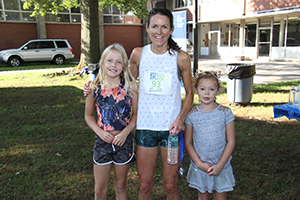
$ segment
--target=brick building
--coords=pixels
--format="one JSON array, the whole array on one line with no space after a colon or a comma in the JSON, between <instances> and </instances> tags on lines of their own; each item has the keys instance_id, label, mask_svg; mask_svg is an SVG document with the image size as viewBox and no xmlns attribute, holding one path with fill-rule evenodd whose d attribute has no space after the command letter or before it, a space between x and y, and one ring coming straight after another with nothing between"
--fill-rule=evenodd
<instances>
[{"instance_id":1,"label":"brick building","mask_svg":"<svg viewBox=\"0 0 300 200\"><path fill-rule=\"evenodd\" d=\"M67 39L73 48L73 52L75 55L75 59L79 59L81 51L81 18L80 9L76 8L68 10L64 10L57 15L53 15L48 12L44 18L29 17L33 10L24 10L22 6L24 1L20 0L0 0L0 51L6 49L17 48L19 47L29 40L39 38L40 26L45 26L46 34L45 32L46 38L58 38ZM125 15L115 6L110 6L109 9L103 11L104 31L105 44L103 45L106 47L115 42L122 43L129 56L134 47L143 46L143 25L141 20L140 20L132 14Z\"/></svg>"}]
</instances>

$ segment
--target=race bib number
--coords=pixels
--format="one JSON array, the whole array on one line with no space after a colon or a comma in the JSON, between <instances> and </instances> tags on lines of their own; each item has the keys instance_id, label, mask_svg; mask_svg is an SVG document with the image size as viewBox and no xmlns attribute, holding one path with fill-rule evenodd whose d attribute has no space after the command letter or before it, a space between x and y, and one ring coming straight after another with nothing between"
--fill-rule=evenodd
<instances>
[{"instance_id":1,"label":"race bib number","mask_svg":"<svg viewBox=\"0 0 300 200\"><path fill-rule=\"evenodd\" d=\"M171 93L171 89L172 77L171 73L157 72L145 72L144 83L144 92L148 94L163 95L170 95Z\"/></svg>"}]
</instances>

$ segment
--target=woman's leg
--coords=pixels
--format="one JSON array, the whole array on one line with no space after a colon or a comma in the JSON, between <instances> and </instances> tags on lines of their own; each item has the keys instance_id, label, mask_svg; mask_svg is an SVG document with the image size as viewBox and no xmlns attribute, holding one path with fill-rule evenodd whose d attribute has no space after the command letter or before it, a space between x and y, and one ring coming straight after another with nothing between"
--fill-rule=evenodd
<instances>
[{"instance_id":1,"label":"woman's leg","mask_svg":"<svg viewBox=\"0 0 300 200\"><path fill-rule=\"evenodd\" d=\"M178 150L178 163L174 165L168 164L167 161L167 148L163 147L161 147L161 156L163 165L163 169L164 185L167 195L167 199L178 200L180 199L180 197L177 184L178 180L178 170L180 166L180 160L179 147Z\"/></svg>"},{"instance_id":2,"label":"woman's leg","mask_svg":"<svg viewBox=\"0 0 300 200\"><path fill-rule=\"evenodd\" d=\"M139 192L138 199L141 200L151 200L151 194L153 186L154 174L156 164L158 155L158 147L144 147L137 145L136 146L136 152L137 166L139 177Z\"/></svg>"},{"instance_id":3,"label":"woman's leg","mask_svg":"<svg viewBox=\"0 0 300 200\"><path fill-rule=\"evenodd\" d=\"M111 164L103 165L95 165L94 163L94 172L95 186L94 190L95 200L106 200L108 188L110 173L111 168Z\"/></svg>"},{"instance_id":4,"label":"woman's leg","mask_svg":"<svg viewBox=\"0 0 300 200\"><path fill-rule=\"evenodd\" d=\"M115 186L116 200L127 200L127 177L129 166L129 164L122 165L118 165L114 164L115 182L114 184Z\"/></svg>"},{"instance_id":5,"label":"woman's leg","mask_svg":"<svg viewBox=\"0 0 300 200\"><path fill-rule=\"evenodd\" d=\"M226 200L227 193L226 192L220 193L219 193L215 191L214 192L214 200Z\"/></svg>"}]
</instances>

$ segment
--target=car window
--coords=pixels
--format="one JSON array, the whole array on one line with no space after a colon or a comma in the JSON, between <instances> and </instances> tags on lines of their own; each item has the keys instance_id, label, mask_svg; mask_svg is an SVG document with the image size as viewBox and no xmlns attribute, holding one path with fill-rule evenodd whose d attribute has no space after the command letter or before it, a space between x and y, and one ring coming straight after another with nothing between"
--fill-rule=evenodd
<instances>
[{"instance_id":1,"label":"car window","mask_svg":"<svg viewBox=\"0 0 300 200\"><path fill-rule=\"evenodd\" d=\"M58 48L64 48L68 47L68 46L65 41L55 41L57 45Z\"/></svg>"},{"instance_id":2,"label":"car window","mask_svg":"<svg viewBox=\"0 0 300 200\"><path fill-rule=\"evenodd\" d=\"M26 45L27 49L37 49L39 46L39 42L32 42Z\"/></svg>"},{"instance_id":3,"label":"car window","mask_svg":"<svg viewBox=\"0 0 300 200\"><path fill-rule=\"evenodd\" d=\"M40 44L40 48L55 48L53 41L41 41Z\"/></svg>"}]
</instances>

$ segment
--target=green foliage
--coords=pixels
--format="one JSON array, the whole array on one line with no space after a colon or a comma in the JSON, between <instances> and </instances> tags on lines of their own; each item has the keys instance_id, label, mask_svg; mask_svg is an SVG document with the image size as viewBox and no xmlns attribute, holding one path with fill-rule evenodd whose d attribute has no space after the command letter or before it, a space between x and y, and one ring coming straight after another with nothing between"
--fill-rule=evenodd
<instances>
[{"instance_id":1,"label":"green foliage","mask_svg":"<svg viewBox=\"0 0 300 200\"><path fill-rule=\"evenodd\" d=\"M149 11L145 9L145 3L148 1L146 0L104 0L100 2L99 1L99 6L102 11L105 7L107 9L109 5L113 5L117 6L120 10L126 14L129 12L133 12L139 19L141 19L148 16Z\"/></svg>"},{"instance_id":2,"label":"green foliage","mask_svg":"<svg viewBox=\"0 0 300 200\"><path fill-rule=\"evenodd\" d=\"M26 9L33 7L34 9L32 16L36 16L38 15L45 16L47 12L51 12L53 14L57 15L59 11L63 10L64 9L69 9L73 7L79 7L80 5L78 2L78 0L61 0L63 1L57 0L56 1L50 0L24 0L23 8Z\"/></svg>"},{"instance_id":3,"label":"green foliage","mask_svg":"<svg viewBox=\"0 0 300 200\"><path fill-rule=\"evenodd\" d=\"M73 7L80 7L81 4L76 0L55 0L57 1L49 0L24 0L23 8L28 9L33 8L34 12L33 10L32 16L36 16L38 15L45 16L47 12L51 12L52 14L57 15L59 11L61 11L65 9L69 9ZM104 0L99 2L99 8L101 9L108 8L109 5L114 5L118 7L121 11L125 13L132 12L139 18L141 19L147 16L148 12L145 8L145 4L148 0ZM84 0L82 1L86 1L88 0Z\"/></svg>"}]
</instances>

